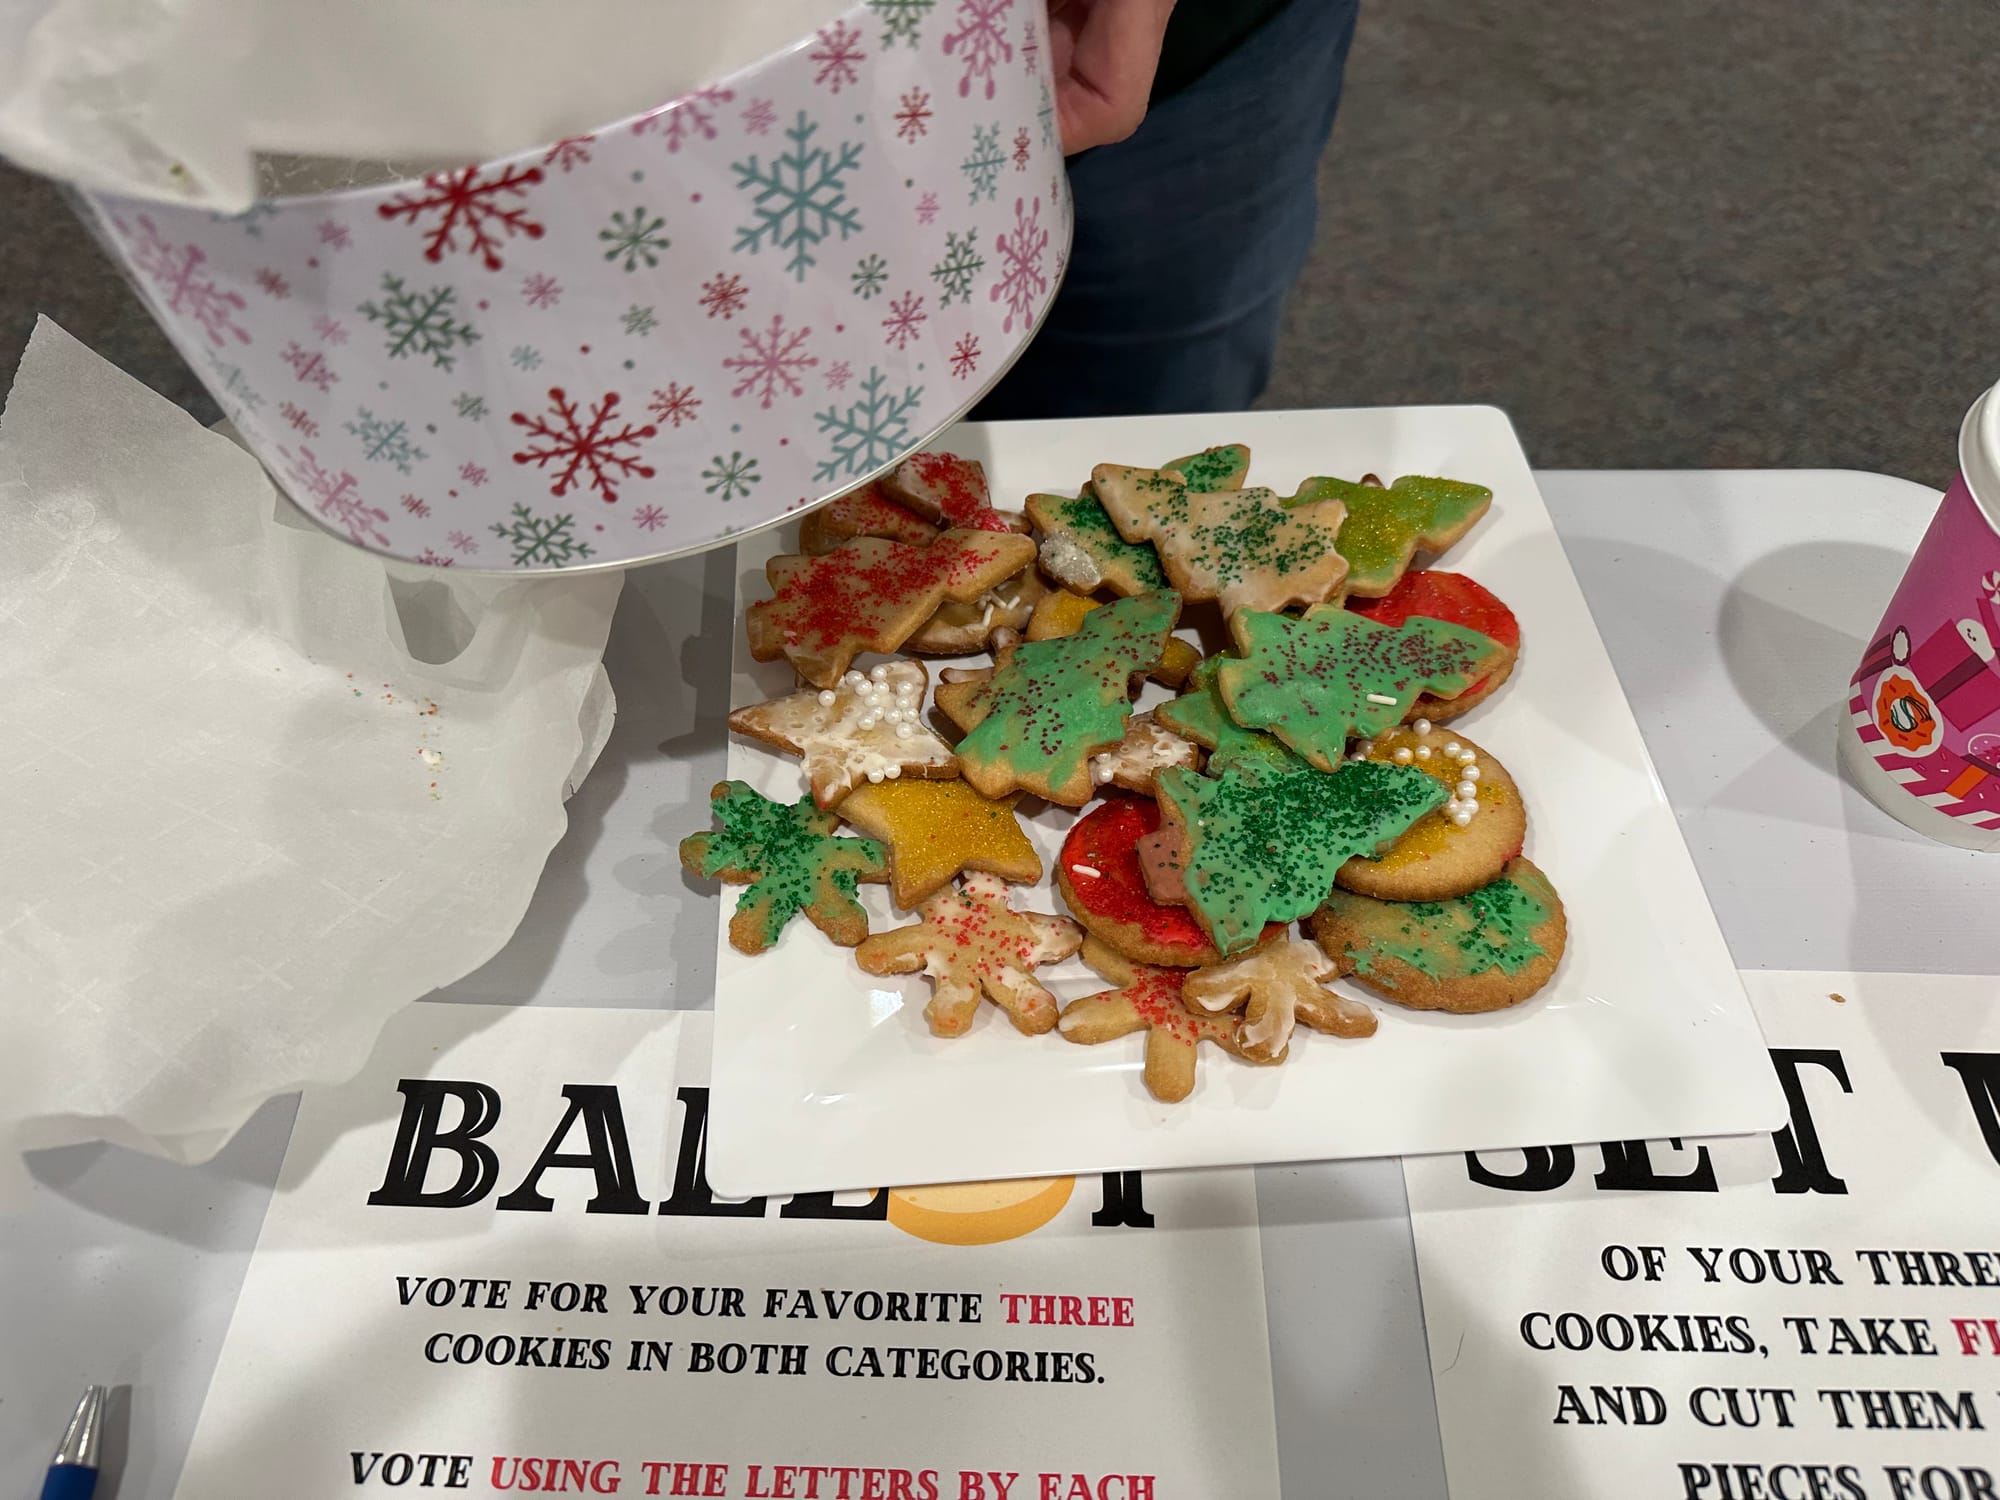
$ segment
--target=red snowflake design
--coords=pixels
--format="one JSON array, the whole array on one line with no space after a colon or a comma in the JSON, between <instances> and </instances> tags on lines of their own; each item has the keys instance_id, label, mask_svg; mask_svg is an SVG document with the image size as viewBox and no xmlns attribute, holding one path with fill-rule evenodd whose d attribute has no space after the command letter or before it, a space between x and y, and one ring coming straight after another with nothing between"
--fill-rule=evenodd
<instances>
[{"instance_id":1,"label":"red snowflake design","mask_svg":"<svg viewBox=\"0 0 2000 1500\"><path fill-rule=\"evenodd\" d=\"M760 333L747 327L738 331L743 345L742 351L723 360L724 367L737 372L741 378L729 394L737 398L756 391L761 408L769 409L781 388L785 395L796 396L804 392L797 373L818 364L818 359L804 351L804 344L811 332L810 327L786 331L781 315L774 315L768 332Z\"/></svg>"},{"instance_id":2,"label":"red snowflake design","mask_svg":"<svg viewBox=\"0 0 2000 1500\"><path fill-rule=\"evenodd\" d=\"M740 276L732 274L718 273L703 285L698 304L707 309L709 319L720 316L727 321L744 308L747 290Z\"/></svg>"},{"instance_id":3,"label":"red snowflake design","mask_svg":"<svg viewBox=\"0 0 2000 1500\"><path fill-rule=\"evenodd\" d=\"M1050 239L1048 230L1039 225L1040 197L1036 197L1031 211L1023 199L1016 198L1016 219L1012 235L1002 230L994 242L1001 259L1001 273L990 292L990 300L1007 302L1002 332L1012 332L1017 318L1024 330L1031 321L1035 302L1048 290L1049 280L1041 265Z\"/></svg>"},{"instance_id":4,"label":"red snowflake design","mask_svg":"<svg viewBox=\"0 0 2000 1500\"><path fill-rule=\"evenodd\" d=\"M456 560L452 555L439 553L432 548L426 547L418 555L415 560L417 563L436 567L450 567Z\"/></svg>"},{"instance_id":5,"label":"red snowflake design","mask_svg":"<svg viewBox=\"0 0 2000 1500\"><path fill-rule=\"evenodd\" d=\"M636 427L628 423L610 430L620 402L617 393L607 393L587 412L559 387L549 389L550 411L545 414L511 413L511 421L542 441L512 455L514 463L544 468L557 463L561 466L549 493L558 499L578 484L581 474L585 488L596 490L607 504L618 499L617 483L634 475L648 479L656 473L652 466L642 463L635 454L622 451L658 434L652 423Z\"/></svg>"},{"instance_id":6,"label":"red snowflake design","mask_svg":"<svg viewBox=\"0 0 2000 1500\"><path fill-rule=\"evenodd\" d=\"M939 201L935 192L926 192L919 199L916 206L916 216L919 223L925 225L931 224L936 217L939 209Z\"/></svg>"},{"instance_id":7,"label":"red snowflake design","mask_svg":"<svg viewBox=\"0 0 2000 1500\"><path fill-rule=\"evenodd\" d=\"M836 21L834 25L817 33L819 47L808 55L819 66L814 76L814 83L827 86L830 93L838 95L843 86L856 83L859 77L858 65L866 58L860 44L862 34L859 29L849 29L843 21Z\"/></svg>"},{"instance_id":8,"label":"red snowflake design","mask_svg":"<svg viewBox=\"0 0 2000 1500\"><path fill-rule=\"evenodd\" d=\"M453 530L447 534L447 540L456 552L468 554L475 553L479 550L479 542L469 534L461 530Z\"/></svg>"},{"instance_id":9,"label":"red snowflake design","mask_svg":"<svg viewBox=\"0 0 2000 1500\"><path fill-rule=\"evenodd\" d=\"M294 341L287 344L280 357L283 362L291 367L299 381L313 386L324 394L339 378L320 351L308 349Z\"/></svg>"},{"instance_id":10,"label":"red snowflake design","mask_svg":"<svg viewBox=\"0 0 2000 1500\"><path fill-rule=\"evenodd\" d=\"M277 300L288 300L292 292L288 283L280 273L270 268L263 268L256 271L254 279L260 289Z\"/></svg>"},{"instance_id":11,"label":"red snowflake design","mask_svg":"<svg viewBox=\"0 0 2000 1500\"><path fill-rule=\"evenodd\" d=\"M969 97L975 77L984 80L984 98L991 100L995 95L994 69L998 63L1013 60L1014 50L1004 33L1006 15L1014 0L959 0L956 13L957 28L944 36L941 47L948 56L961 47L965 67L957 89L961 97Z\"/></svg>"},{"instance_id":12,"label":"red snowflake design","mask_svg":"<svg viewBox=\"0 0 2000 1500\"><path fill-rule=\"evenodd\" d=\"M1026 126L1019 128L1013 141L1014 149L1012 158L1017 171L1024 171L1028 168L1031 155L1030 136Z\"/></svg>"},{"instance_id":13,"label":"red snowflake design","mask_svg":"<svg viewBox=\"0 0 2000 1500\"><path fill-rule=\"evenodd\" d=\"M742 113L741 120L745 133L759 136L767 134L776 121L777 114L772 100L764 98L754 98Z\"/></svg>"},{"instance_id":14,"label":"red snowflake design","mask_svg":"<svg viewBox=\"0 0 2000 1500\"><path fill-rule=\"evenodd\" d=\"M976 371L981 352L978 337L968 333L962 337L954 344L950 357L951 373L958 378L968 378Z\"/></svg>"},{"instance_id":15,"label":"red snowflake design","mask_svg":"<svg viewBox=\"0 0 2000 1500\"><path fill-rule=\"evenodd\" d=\"M488 482L489 474L485 468L475 463L466 462L458 469L458 478L466 485L473 488L481 487Z\"/></svg>"},{"instance_id":16,"label":"red snowflake design","mask_svg":"<svg viewBox=\"0 0 2000 1500\"><path fill-rule=\"evenodd\" d=\"M525 205L502 203L503 198L525 198L528 187L544 180L540 166L507 166L484 180L477 165L425 176L422 191L400 193L376 209L384 220L404 218L414 227L435 211L438 221L426 233L424 258L437 264L447 251L458 252L460 229L467 233L466 251L479 257L487 270L498 270L504 265L497 247L517 234L535 240L543 236L544 226L528 218Z\"/></svg>"},{"instance_id":17,"label":"red snowflake design","mask_svg":"<svg viewBox=\"0 0 2000 1500\"><path fill-rule=\"evenodd\" d=\"M348 332L339 320L328 315L323 314L316 317L313 323L313 330L323 342L335 345L344 344L348 338Z\"/></svg>"},{"instance_id":18,"label":"red snowflake design","mask_svg":"<svg viewBox=\"0 0 2000 1500\"><path fill-rule=\"evenodd\" d=\"M841 391L852 378L851 366L846 361L839 361L830 366L825 373L825 383L830 390Z\"/></svg>"},{"instance_id":19,"label":"red snowflake design","mask_svg":"<svg viewBox=\"0 0 2000 1500\"><path fill-rule=\"evenodd\" d=\"M670 381L665 387L654 391L648 410L657 421L668 423L677 430L685 422L695 420L701 401L694 394L694 386L684 386Z\"/></svg>"},{"instance_id":20,"label":"red snowflake design","mask_svg":"<svg viewBox=\"0 0 2000 1500\"><path fill-rule=\"evenodd\" d=\"M321 244L335 251L345 250L351 246L351 234L348 228L336 220L330 218L320 222L316 227L317 238Z\"/></svg>"},{"instance_id":21,"label":"red snowflake design","mask_svg":"<svg viewBox=\"0 0 2000 1500\"><path fill-rule=\"evenodd\" d=\"M899 139L913 142L925 136L933 113L929 107L930 95L922 89L912 89L901 96L900 107L894 117L898 122L897 135Z\"/></svg>"},{"instance_id":22,"label":"red snowflake design","mask_svg":"<svg viewBox=\"0 0 2000 1500\"><path fill-rule=\"evenodd\" d=\"M390 519L386 511L370 506L356 491L357 479L346 470L330 471L320 464L311 448L302 445L296 458L284 447L279 450L287 465L288 477L309 500L313 508L331 524L346 531L352 541L387 545L388 539L380 525Z\"/></svg>"},{"instance_id":23,"label":"red snowflake design","mask_svg":"<svg viewBox=\"0 0 2000 1500\"><path fill-rule=\"evenodd\" d=\"M1020 50L1026 72L1033 74L1036 69L1040 46L1038 30L1031 14L1024 23L1023 34Z\"/></svg>"},{"instance_id":24,"label":"red snowflake design","mask_svg":"<svg viewBox=\"0 0 2000 1500\"><path fill-rule=\"evenodd\" d=\"M892 300L889 305L889 316L880 321L885 331L885 344L900 351L921 334L921 326L928 316L921 310L924 299L921 295L906 291L901 298Z\"/></svg>"},{"instance_id":25,"label":"red snowflake design","mask_svg":"<svg viewBox=\"0 0 2000 1500\"><path fill-rule=\"evenodd\" d=\"M415 494L406 493L401 497L400 504L405 511L419 518L427 518L431 512L431 508L427 502Z\"/></svg>"},{"instance_id":26,"label":"red snowflake design","mask_svg":"<svg viewBox=\"0 0 2000 1500\"><path fill-rule=\"evenodd\" d=\"M666 521L666 511L658 504L649 504L636 510L632 515L633 524L638 528L649 532L659 529Z\"/></svg>"},{"instance_id":27,"label":"red snowflake design","mask_svg":"<svg viewBox=\"0 0 2000 1500\"><path fill-rule=\"evenodd\" d=\"M593 159L589 146L595 139L594 133L560 139L551 146L542 159L542 165L559 167L566 174L575 167L587 164Z\"/></svg>"},{"instance_id":28,"label":"red snowflake design","mask_svg":"<svg viewBox=\"0 0 2000 1500\"><path fill-rule=\"evenodd\" d=\"M247 345L251 340L249 332L235 322L233 315L247 307L241 294L223 287L211 276L203 273L207 253L191 242L177 248L164 238L149 215L136 216L137 232L130 229L121 221L113 220L126 238L134 266L153 281L168 310L188 317L201 328L213 345L226 347L226 334Z\"/></svg>"},{"instance_id":29,"label":"red snowflake design","mask_svg":"<svg viewBox=\"0 0 2000 1500\"><path fill-rule=\"evenodd\" d=\"M279 415L296 430L308 437L316 438L319 434L319 424L308 412L289 401L282 401L279 408Z\"/></svg>"},{"instance_id":30,"label":"red snowflake design","mask_svg":"<svg viewBox=\"0 0 2000 1500\"><path fill-rule=\"evenodd\" d=\"M548 308L557 305L562 295L562 289L557 279L544 273L533 273L524 279L522 287L523 300L529 305L538 308Z\"/></svg>"},{"instance_id":31,"label":"red snowflake design","mask_svg":"<svg viewBox=\"0 0 2000 1500\"><path fill-rule=\"evenodd\" d=\"M685 142L695 137L711 141L718 136L713 117L718 105L732 101L735 96L732 90L718 86L708 86L674 100L640 118L632 127L633 134L640 135L661 129L669 153L676 153Z\"/></svg>"}]
</instances>

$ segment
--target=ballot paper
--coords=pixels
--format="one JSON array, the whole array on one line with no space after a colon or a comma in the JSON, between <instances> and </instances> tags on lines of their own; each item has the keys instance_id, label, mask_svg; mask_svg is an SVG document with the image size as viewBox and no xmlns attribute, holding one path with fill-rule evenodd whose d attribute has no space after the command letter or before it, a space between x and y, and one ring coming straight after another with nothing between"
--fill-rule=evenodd
<instances>
[{"instance_id":1,"label":"ballot paper","mask_svg":"<svg viewBox=\"0 0 2000 1500\"><path fill-rule=\"evenodd\" d=\"M355 1081L307 1092L177 1492L184 1500L265 1500L458 1490L802 1500L1254 1500L1278 1494L1271 1379L1253 1176L1248 1170L1110 1175L728 1202L713 1195L705 1175L710 1018L707 1014L420 1004L395 1019Z\"/></svg>"},{"instance_id":2,"label":"ballot paper","mask_svg":"<svg viewBox=\"0 0 2000 1500\"><path fill-rule=\"evenodd\" d=\"M1752 972L1744 975L1790 1107L1790 1126L1775 1136L1598 1144L1406 1160L1404 1165L1452 1500L1602 1500L1979 1500L2000 1493L2000 978Z\"/></svg>"},{"instance_id":3,"label":"ballot paper","mask_svg":"<svg viewBox=\"0 0 2000 1500\"><path fill-rule=\"evenodd\" d=\"M42 321L23 360L0 424L0 1006L0 1203L20 1173L19 1150L104 1138L188 1161L210 1155L265 1099L357 1068L388 1013L483 964L512 934L567 823L563 800L609 735L611 703L600 660L620 579L467 580L373 558L325 535L281 502L255 459Z\"/></svg>"}]
</instances>

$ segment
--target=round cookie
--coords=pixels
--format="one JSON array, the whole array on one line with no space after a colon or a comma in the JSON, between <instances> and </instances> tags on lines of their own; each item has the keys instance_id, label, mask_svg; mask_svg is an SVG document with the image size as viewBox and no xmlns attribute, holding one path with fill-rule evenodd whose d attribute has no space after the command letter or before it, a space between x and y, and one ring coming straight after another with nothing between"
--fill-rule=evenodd
<instances>
[{"instance_id":1,"label":"round cookie","mask_svg":"<svg viewBox=\"0 0 2000 1500\"><path fill-rule=\"evenodd\" d=\"M1454 720L1490 697L1508 679L1518 659L1521 638L1519 622L1509 608L1488 590L1466 575L1437 570L1415 570L1405 573L1386 596L1373 599L1349 599L1348 608L1383 625L1396 626L1413 616L1439 619L1477 631L1507 648L1503 662L1454 698L1442 698L1429 693L1421 694L1409 712L1408 718L1425 717L1436 723Z\"/></svg>"},{"instance_id":2,"label":"round cookie","mask_svg":"<svg viewBox=\"0 0 2000 1500\"><path fill-rule=\"evenodd\" d=\"M1150 896L1137 859L1137 841L1158 830L1162 818L1156 801L1113 796L1077 821L1065 839L1057 863L1057 887L1070 912L1094 936L1118 954L1137 962L1162 967L1191 968L1215 964L1223 957L1186 906L1162 905ZM1281 923L1266 927L1265 940L1285 930Z\"/></svg>"},{"instance_id":3,"label":"round cookie","mask_svg":"<svg viewBox=\"0 0 2000 1500\"><path fill-rule=\"evenodd\" d=\"M1433 776L1453 793L1445 805L1424 815L1379 857L1358 856L1346 862L1335 876L1337 886L1385 901L1443 900L1466 894L1492 881L1522 851L1527 819L1519 789L1503 765L1468 739L1418 719L1413 725L1391 727L1371 741L1358 742L1352 759L1407 765Z\"/></svg>"},{"instance_id":4,"label":"round cookie","mask_svg":"<svg viewBox=\"0 0 2000 1500\"><path fill-rule=\"evenodd\" d=\"M1441 902L1390 903L1336 889L1307 925L1340 973L1351 976L1406 1008L1467 1014L1496 1010L1520 1003L1541 989L1555 972L1565 949L1567 930L1562 903L1545 875L1525 857L1510 862L1500 878L1467 895Z\"/></svg>"}]
</instances>

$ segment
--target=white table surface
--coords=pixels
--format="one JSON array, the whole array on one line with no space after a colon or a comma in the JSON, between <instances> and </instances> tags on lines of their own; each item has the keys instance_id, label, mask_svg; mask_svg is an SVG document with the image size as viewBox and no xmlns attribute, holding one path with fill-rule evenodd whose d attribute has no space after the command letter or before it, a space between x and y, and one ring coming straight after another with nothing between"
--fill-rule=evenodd
<instances>
[{"instance_id":1,"label":"white table surface","mask_svg":"<svg viewBox=\"0 0 2000 1500\"><path fill-rule=\"evenodd\" d=\"M1931 844L1902 829L1837 778L1833 739L1849 673L1938 499L1934 491L1865 472L1544 473L1538 478L1741 967L1986 972L1997 964L1979 925L1990 918L2000 861ZM128 1419L107 1464L106 1500L165 1500L171 1494L283 1153L294 1101L270 1103L211 1164L182 1169L107 1146L68 1147L32 1158L36 1195L28 1212L0 1226L0 1490L30 1494L75 1393L89 1380L130 1386ZM675 848L701 793L721 775L732 612L729 552L635 573L620 605L606 660L620 699L618 727L597 768L571 803L571 826L514 941L489 964L438 997L458 1001L690 1008L708 1005L718 902L684 885ZM1287 1497L1438 1497L1445 1488L1401 1175L1393 1160L1257 1170L1280 1445Z\"/></svg>"}]
</instances>

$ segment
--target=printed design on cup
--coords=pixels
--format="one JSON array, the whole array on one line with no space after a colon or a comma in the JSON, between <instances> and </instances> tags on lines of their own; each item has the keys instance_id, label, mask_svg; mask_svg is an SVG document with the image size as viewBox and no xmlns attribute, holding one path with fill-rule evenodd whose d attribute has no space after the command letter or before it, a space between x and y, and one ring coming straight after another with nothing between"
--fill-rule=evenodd
<instances>
[{"instance_id":1,"label":"printed design on cup","mask_svg":"<svg viewBox=\"0 0 2000 1500\"><path fill-rule=\"evenodd\" d=\"M1849 706L1852 727L1867 752L1892 779L1925 805L1978 827L2000 826L2000 543L1961 475L1954 481L1852 679Z\"/></svg>"},{"instance_id":2,"label":"printed design on cup","mask_svg":"<svg viewBox=\"0 0 2000 1500\"><path fill-rule=\"evenodd\" d=\"M1047 56L1028 0L958 0L884 11L866 2L785 52L644 114L517 155L360 190L260 202L238 216L86 194L101 230L162 325L293 500L330 530L364 548L444 567L542 570L613 564L706 545L842 491L889 463L971 403L1005 367L1046 313L1065 266L1071 225Z\"/></svg>"}]
</instances>

